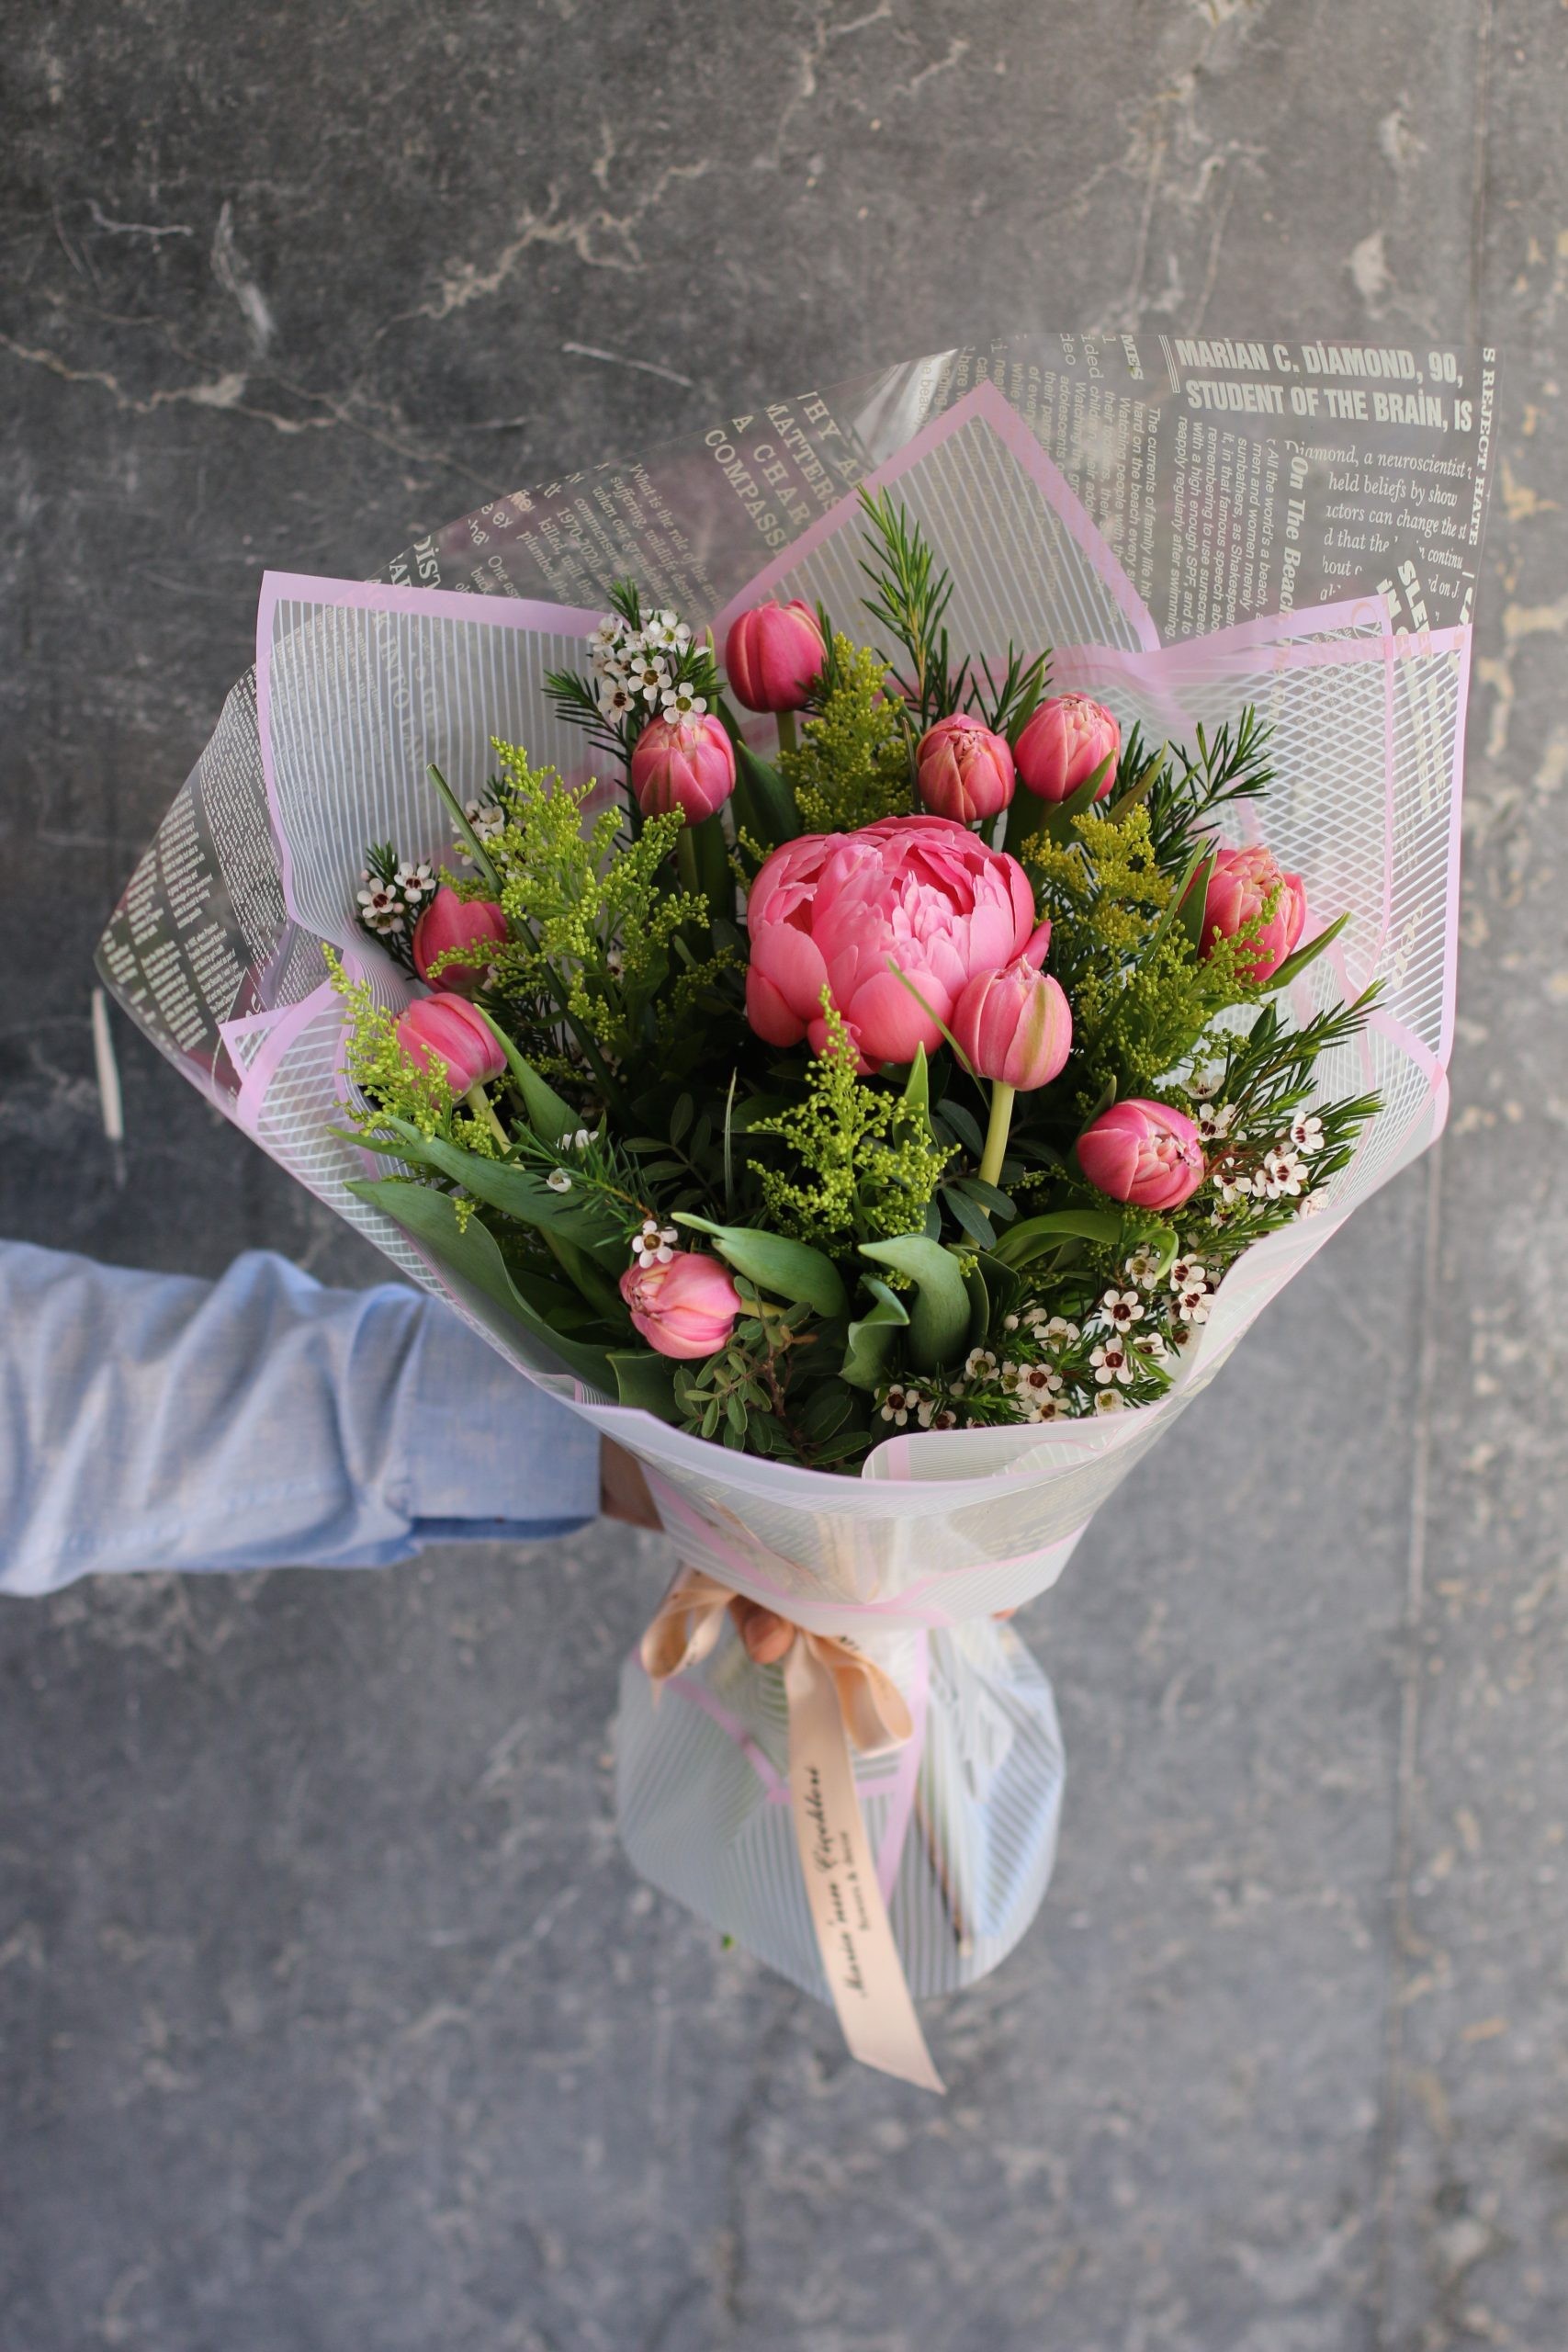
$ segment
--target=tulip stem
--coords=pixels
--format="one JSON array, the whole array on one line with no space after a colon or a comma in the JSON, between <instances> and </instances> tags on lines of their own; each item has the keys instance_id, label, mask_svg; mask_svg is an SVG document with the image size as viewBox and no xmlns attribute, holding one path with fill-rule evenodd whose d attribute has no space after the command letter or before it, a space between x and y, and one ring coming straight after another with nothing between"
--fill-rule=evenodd
<instances>
[{"instance_id":1,"label":"tulip stem","mask_svg":"<svg viewBox=\"0 0 1568 2352\"><path fill-rule=\"evenodd\" d=\"M998 1182L1009 1136L1015 1095L1014 1088L997 1080L992 1085L990 1116L978 1173L982 1182L995 1186Z\"/></svg>"},{"instance_id":2,"label":"tulip stem","mask_svg":"<svg viewBox=\"0 0 1568 2352\"><path fill-rule=\"evenodd\" d=\"M778 749L781 756L794 753L797 747L797 736L795 716L793 709L784 709L775 713L778 737Z\"/></svg>"},{"instance_id":3,"label":"tulip stem","mask_svg":"<svg viewBox=\"0 0 1568 2352\"><path fill-rule=\"evenodd\" d=\"M692 894L704 896L698 868L694 820L687 817L677 838L676 850L678 870L682 889Z\"/></svg>"},{"instance_id":4,"label":"tulip stem","mask_svg":"<svg viewBox=\"0 0 1568 2352\"><path fill-rule=\"evenodd\" d=\"M463 1099L476 1116L488 1120L489 1125L505 1150L510 1152L512 1148L511 1140L497 1116L481 1085L476 1084L468 1090Z\"/></svg>"}]
</instances>

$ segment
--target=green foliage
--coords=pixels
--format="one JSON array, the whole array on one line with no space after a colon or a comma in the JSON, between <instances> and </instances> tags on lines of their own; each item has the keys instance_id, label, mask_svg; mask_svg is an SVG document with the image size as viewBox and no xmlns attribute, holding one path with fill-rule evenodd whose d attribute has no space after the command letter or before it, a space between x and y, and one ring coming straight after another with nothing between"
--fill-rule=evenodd
<instances>
[{"instance_id":1,"label":"green foliage","mask_svg":"<svg viewBox=\"0 0 1568 2352\"><path fill-rule=\"evenodd\" d=\"M938 565L921 530L885 490L874 495L862 491L861 503L868 522L872 560L860 567L871 583L872 593L863 600L872 618L890 632L907 665L894 675L916 734L963 707L970 673L967 659L953 671L945 616L953 591L950 572ZM882 667L891 667L895 657L884 653Z\"/></svg>"},{"instance_id":2,"label":"green foliage","mask_svg":"<svg viewBox=\"0 0 1568 2352\"><path fill-rule=\"evenodd\" d=\"M1067 842L1039 836L1028 848L1028 867L1036 884L1040 910L1054 921L1050 967L1069 997L1074 1015L1072 1077L1077 1106L1086 1114L1111 1087L1120 1095L1157 1092L1157 1080L1192 1053L1220 1012L1257 1000L1258 990L1242 976L1264 919L1201 956L1178 914L1179 885L1157 856L1147 805L1134 805L1119 819L1091 809L1073 819Z\"/></svg>"},{"instance_id":3,"label":"green foliage","mask_svg":"<svg viewBox=\"0 0 1568 2352\"><path fill-rule=\"evenodd\" d=\"M859 1075L841 1019L824 990L827 1048L807 1067L805 1102L750 1127L750 1136L775 1136L788 1145L804 1174L804 1182L766 1166L761 1169L761 1201L770 1224L803 1240L841 1250L848 1239L879 1239L918 1229L953 1152L933 1136L931 1122L904 1098Z\"/></svg>"},{"instance_id":4,"label":"green foliage","mask_svg":"<svg viewBox=\"0 0 1568 2352\"><path fill-rule=\"evenodd\" d=\"M322 947L333 988L344 1000L350 1014L344 1068L364 1100L347 1105L347 1114L356 1127L369 1134L384 1130L388 1113L393 1114L423 1136L432 1137L450 1128L455 1101L443 1071L428 1069L406 1054L396 1035L396 1018L375 1002L367 982L350 982L333 948Z\"/></svg>"},{"instance_id":5,"label":"green foliage","mask_svg":"<svg viewBox=\"0 0 1568 2352\"><path fill-rule=\"evenodd\" d=\"M873 651L838 634L833 639L833 660L813 717L803 727L798 749L784 753L779 763L807 831L848 831L911 809L912 798L909 746L898 702L886 694L886 664Z\"/></svg>"}]
</instances>

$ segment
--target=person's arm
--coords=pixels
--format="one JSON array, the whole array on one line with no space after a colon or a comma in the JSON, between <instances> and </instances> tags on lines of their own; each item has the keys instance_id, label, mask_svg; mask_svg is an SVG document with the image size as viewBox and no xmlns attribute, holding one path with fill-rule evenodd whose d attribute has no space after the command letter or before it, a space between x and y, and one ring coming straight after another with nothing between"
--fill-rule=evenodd
<instances>
[{"instance_id":1,"label":"person's arm","mask_svg":"<svg viewBox=\"0 0 1568 2352\"><path fill-rule=\"evenodd\" d=\"M0 1593L41 1594L85 1574L155 1568L237 1569L282 1566L380 1566L412 1556L424 1542L467 1537L533 1538L570 1532L600 1510L600 1444L592 1428L511 1368L441 1302L395 1283L359 1292L327 1290L281 1259L258 1252L240 1258L219 1283L130 1272L29 1246L0 1242Z\"/></svg>"}]
</instances>

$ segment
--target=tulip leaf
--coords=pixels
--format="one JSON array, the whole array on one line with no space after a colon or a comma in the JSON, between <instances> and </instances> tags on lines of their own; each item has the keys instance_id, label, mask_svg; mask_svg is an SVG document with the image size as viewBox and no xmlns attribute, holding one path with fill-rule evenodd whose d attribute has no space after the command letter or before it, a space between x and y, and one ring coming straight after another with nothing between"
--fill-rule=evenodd
<instances>
[{"instance_id":1,"label":"tulip leaf","mask_svg":"<svg viewBox=\"0 0 1568 2352\"><path fill-rule=\"evenodd\" d=\"M605 1350L565 1338L516 1287L494 1238L475 1215L461 1227L454 1197L426 1184L400 1178L352 1181L346 1189L382 1213L450 1275L485 1301L492 1312L484 1318L516 1345L519 1324L554 1361L535 1367L551 1373L562 1367L599 1389L608 1391L614 1384Z\"/></svg>"},{"instance_id":2,"label":"tulip leaf","mask_svg":"<svg viewBox=\"0 0 1568 2352\"><path fill-rule=\"evenodd\" d=\"M1019 1268L1064 1239L1079 1238L1104 1245L1116 1245L1122 1233L1124 1221L1121 1211L1064 1210L1030 1217L1010 1227L998 1243L996 1254L1004 1265Z\"/></svg>"},{"instance_id":3,"label":"tulip leaf","mask_svg":"<svg viewBox=\"0 0 1568 2352\"><path fill-rule=\"evenodd\" d=\"M1350 920L1350 911L1347 910L1333 923L1284 960L1262 985L1269 990L1275 990L1291 984L1339 935Z\"/></svg>"},{"instance_id":4,"label":"tulip leaf","mask_svg":"<svg viewBox=\"0 0 1568 2352\"><path fill-rule=\"evenodd\" d=\"M543 1227L543 1238L551 1254L591 1307L612 1326L625 1327L628 1312L615 1280L591 1254L554 1227Z\"/></svg>"},{"instance_id":5,"label":"tulip leaf","mask_svg":"<svg viewBox=\"0 0 1568 2352\"><path fill-rule=\"evenodd\" d=\"M863 1317L850 1324L840 1379L855 1388L873 1389L881 1382L898 1330L908 1327L910 1317L900 1297L878 1278L867 1276L863 1282L874 1296L874 1304Z\"/></svg>"},{"instance_id":6,"label":"tulip leaf","mask_svg":"<svg viewBox=\"0 0 1568 2352\"><path fill-rule=\"evenodd\" d=\"M1016 1204L1005 1191L976 1176L965 1176L953 1179L953 1186L987 1211L989 1215L1004 1222L1010 1222L1018 1215Z\"/></svg>"},{"instance_id":7,"label":"tulip leaf","mask_svg":"<svg viewBox=\"0 0 1568 2352\"><path fill-rule=\"evenodd\" d=\"M536 1171L466 1151L437 1137L423 1137L409 1124L390 1118L387 1122L404 1138L401 1156L457 1183L476 1198L525 1224L559 1232L583 1248L610 1258L618 1273L626 1260L623 1225L597 1193L554 1191Z\"/></svg>"},{"instance_id":8,"label":"tulip leaf","mask_svg":"<svg viewBox=\"0 0 1568 2352\"><path fill-rule=\"evenodd\" d=\"M719 1254L749 1281L793 1304L805 1304L824 1317L843 1314L848 1303L843 1283L829 1259L807 1244L761 1230L720 1225L694 1213L677 1212L674 1222L710 1235Z\"/></svg>"},{"instance_id":9,"label":"tulip leaf","mask_svg":"<svg viewBox=\"0 0 1568 2352\"><path fill-rule=\"evenodd\" d=\"M983 1270L983 1261L976 1258L965 1261L963 1275L969 1301L969 1320L966 1337L968 1347L972 1349L982 1344L986 1339L991 1318L991 1303L987 1281Z\"/></svg>"},{"instance_id":10,"label":"tulip leaf","mask_svg":"<svg viewBox=\"0 0 1568 2352\"><path fill-rule=\"evenodd\" d=\"M512 1076L523 1098L527 1123L537 1138L558 1148L561 1137L575 1132L581 1121L568 1103L546 1082L520 1053L505 1032L481 1007L475 1007L502 1046Z\"/></svg>"},{"instance_id":11,"label":"tulip leaf","mask_svg":"<svg viewBox=\"0 0 1568 2352\"><path fill-rule=\"evenodd\" d=\"M680 1419L674 1394L675 1363L649 1351L612 1351L607 1358L621 1405L644 1410L663 1421L674 1423Z\"/></svg>"},{"instance_id":12,"label":"tulip leaf","mask_svg":"<svg viewBox=\"0 0 1568 2352\"><path fill-rule=\"evenodd\" d=\"M747 831L770 848L798 837L804 830L792 791L778 769L754 753L736 733L733 740L737 759L737 810Z\"/></svg>"},{"instance_id":13,"label":"tulip leaf","mask_svg":"<svg viewBox=\"0 0 1568 2352\"><path fill-rule=\"evenodd\" d=\"M709 924L733 917L735 903L735 880L728 863L728 849L720 818L716 812L697 823L691 834L698 888L705 899Z\"/></svg>"},{"instance_id":14,"label":"tulip leaf","mask_svg":"<svg viewBox=\"0 0 1568 2352\"><path fill-rule=\"evenodd\" d=\"M935 1113L935 1124L948 1130L958 1143L977 1162L983 1155L984 1142L979 1125L966 1107L950 1097L944 1097Z\"/></svg>"},{"instance_id":15,"label":"tulip leaf","mask_svg":"<svg viewBox=\"0 0 1568 2352\"><path fill-rule=\"evenodd\" d=\"M969 1325L970 1305L961 1261L953 1252L923 1235L909 1234L860 1246L861 1254L908 1277L917 1286L910 1314L909 1356L917 1371L933 1371L954 1360L964 1350Z\"/></svg>"},{"instance_id":16,"label":"tulip leaf","mask_svg":"<svg viewBox=\"0 0 1568 2352\"><path fill-rule=\"evenodd\" d=\"M1170 901L1179 921L1197 953L1201 956L1203 944L1202 928L1208 888L1213 873L1218 850L1199 845L1181 887Z\"/></svg>"},{"instance_id":17,"label":"tulip leaf","mask_svg":"<svg viewBox=\"0 0 1568 2352\"><path fill-rule=\"evenodd\" d=\"M1022 1290L1021 1279L1016 1272L1006 1265L995 1251L975 1261L975 1270L985 1288L989 1308L987 1329L1000 1332L1005 1316L1015 1310Z\"/></svg>"}]
</instances>

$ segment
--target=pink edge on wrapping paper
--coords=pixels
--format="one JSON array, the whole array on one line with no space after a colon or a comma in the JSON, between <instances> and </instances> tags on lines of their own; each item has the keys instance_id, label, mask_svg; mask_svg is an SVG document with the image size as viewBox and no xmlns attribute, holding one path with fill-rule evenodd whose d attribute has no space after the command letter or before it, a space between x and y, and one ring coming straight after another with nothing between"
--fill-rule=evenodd
<instances>
[{"instance_id":1,"label":"pink edge on wrapping paper","mask_svg":"<svg viewBox=\"0 0 1568 2352\"><path fill-rule=\"evenodd\" d=\"M291 919L308 928L295 900L291 851L281 816L271 737L271 668L276 608L281 602L295 602L330 609L421 614L432 617L543 634L587 639L604 616L601 613L511 596L433 589L378 582L358 582L270 571L264 573L257 615L256 665L257 731L266 795L285 904Z\"/></svg>"},{"instance_id":2,"label":"pink edge on wrapping paper","mask_svg":"<svg viewBox=\"0 0 1568 2352\"><path fill-rule=\"evenodd\" d=\"M890 486L964 426L977 419L988 424L1032 481L1100 579L1146 650L1156 650L1160 643L1156 626L1111 548L1021 414L988 379L918 431L911 439L781 551L714 616L713 629L718 642L739 614L769 595L777 583L815 550L852 522L860 508L861 493Z\"/></svg>"}]
</instances>

